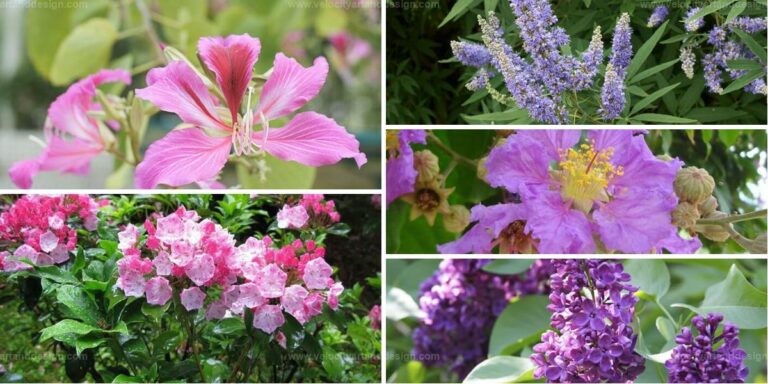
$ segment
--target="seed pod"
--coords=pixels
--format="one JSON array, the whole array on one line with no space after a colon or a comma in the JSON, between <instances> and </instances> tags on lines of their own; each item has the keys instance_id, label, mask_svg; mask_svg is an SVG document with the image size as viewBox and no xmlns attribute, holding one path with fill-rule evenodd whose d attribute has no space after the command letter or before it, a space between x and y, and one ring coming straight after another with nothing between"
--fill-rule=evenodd
<instances>
[{"instance_id":1,"label":"seed pod","mask_svg":"<svg viewBox=\"0 0 768 384\"><path fill-rule=\"evenodd\" d=\"M677 226L683 228L691 228L695 226L696 222L700 217L699 211L694 205L687 202L681 202L672 212L672 223Z\"/></svg>"},{"instance_id":2,"label":"seed pod","mask_svg":"<svg viewBox=\"0 0 768 384\"><path fill-rule=\"evenodd\" d=\"M726 229L719 225L713 224L697 224L694 228L695 232L713 241L720 242L724 242L731 236ZM728 215L724 213L719 211L714 211L704 218L711 219L715 219L727 216Z\"/></svg>"},{"instance_id":3,"label":"seed pod","mask_svg":"<svg viewBox=\"0 0 768 384\"><path fill-rule=\"evenodd\" d=\"M752 244L748 249L750 253L755 254L764 254L768 253L768 243L767 245L768 239L766 233L763 233L755 238L752 243Z\"/></svg>"},{"instance_id":4,"label":"seed pod","mask_svg":"<svg viewBox=\"0 0 768 384\"><path fill-rule=\"evenodd\" d=\"M414 162L413 160L414 167L418 174L417 182L424 183L428 183L431 181L436 179L439 175L440 170L437 157L430 150L422 150L414 153Z\"/></svg>"},{"instance_id":5,"label":"seed pod","mask_svg":"<svg viewBox=\"0 0 768 384\"><path fill-rule=\"evenodd\" d=\"M714 179L710 176L706 170L695 167L687 167L682 169L678 172L674 181L674 190L678 197L683 201L694 204L698 204L705 201L708 197L712 195L715 185Z\"/></svg>"},{"instance_id":6,"label":"seed pod","mask_svg":"<svg viewBox=\"0 0 768 384\"><path fill-rule=\"evenodd\" d=\"M467 208L462 205L452 205L449 210L448 214L444 215L444 226L447 231L454 233L460 233L469 225L470 221L470 212Z\"/></svg>"},{"instance_id":7,"label":"seed pod","mask_svg":"<svg viewBox=\"0 0 768 384\"><path fill-rule=\"evenodd\" d=\"M713 196L709 196L706 200L698 205L698 209L701 215L705 217L711 214L718 208L718 204L717 200Z\"/></svg>"}]
</instances>

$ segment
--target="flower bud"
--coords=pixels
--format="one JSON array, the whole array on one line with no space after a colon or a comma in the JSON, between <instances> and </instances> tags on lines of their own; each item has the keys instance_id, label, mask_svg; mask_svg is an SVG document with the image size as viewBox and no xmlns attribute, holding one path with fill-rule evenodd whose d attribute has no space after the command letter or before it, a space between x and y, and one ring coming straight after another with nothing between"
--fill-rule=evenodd
<instances>
[{"instance_id":1,"label":"flower bud","mask_svg":"<svg viewBox=\"0 0 768 384\"><path fill-rule=\"evenodd\" d=\"M713 213L717 209L718 205L717 199L710 195L705 201L701 203L697 206L700 213L703 217L705 217Z\"/></svg>"},{"instance_id":2,"label":"flower bud","mask_svg":"<svg viewBox=\"0 0 768 384\"><path fill-rule=\"evenodd\" d=\"M678 172L674 181L674 190L678 197L683 201L695 204L703 202L712 194L716 183L706 170L695 167L687 167L682 169Z\"/></svg>"},{"instance_id":3,"label":"flower bud","mask_svg":"<svg viewBox=\"0 0 768 384\"><path fill-rule=\"evenodd\" d=\"M764 254L768 253L768 243L767 245L768 239L766 233L763 233L755 238L752 242L751 246L748 249L750 253L755 254Z\"/></svg>"},{"instance_id":4,"label":"flower bud","mask_svg":"<svg viewBox=\"0 0 768 384\"><path fill-rule=\"evenodd\" d=\"M440 170L437 157L430 150L422 150L414 153L414 167L418 174L417 182L423 183L427 183L438 178Z\"/></svg>"},{"instance_id":5,"label":"flower bud","mask_svg":"<svg viewBox=\"0 0 768 384\"><path fill-rule=\"evenodd\" d=\"M452 205L449 209L449 213L444 215L444 226L447 231L454 233L460 233L469 225L470 221L470 212L467 208L462 205Z\"/></svg>"},{"instance_id":6,"label":"flower bud","mask_svg":"<svg viewBox=\"0 0 768 384\"><path fill-rule=\"evenodd\" d=\"M720 225L714 224L698 224L694 226L694 231L710 240L718 242L723 242L727 240L730 236L727 230ZM716 219L728 216L725 212L715 211L706 216L705 218L710 219Z\"/></svg>"},{"instance_id":7,"label":"flower bud","mask_svg":"<svg viewBox=\"0 0 768 384\"><path fill-rule=\"evenodd\" d=\"M695 226L696 222L700 217L698 209L693 205L687 202L682 202L676 206L672 212L672 223L678 227L687 228L691 228Z\"/></svg>"},{"instance_id":8,"label":"flower bud","mask_svg":"<svg viewBox=\"0 0 768 384\"><path fill-rule=\"evenodd\" d=\"M487 160L487 156L482 158L478 161L477 168L477 178L481 180L486 181L486 177L488 173L488 169L485 167L485 163Z\"/></svg>"}]
</instances>

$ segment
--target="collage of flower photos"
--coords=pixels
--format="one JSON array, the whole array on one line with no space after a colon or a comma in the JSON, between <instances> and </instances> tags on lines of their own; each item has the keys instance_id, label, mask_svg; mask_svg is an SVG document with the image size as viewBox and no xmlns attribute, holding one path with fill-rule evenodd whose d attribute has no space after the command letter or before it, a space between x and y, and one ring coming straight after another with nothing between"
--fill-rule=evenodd
<instances>
[{"instance_id":1,"label":"collage of flower photos","mask_svg":"<svg viewBox=\"0 0 768 384\"><path fill-rule=\"evenodd\" d=\"M759 0L0 0L0 314L0 383L768 383L768 1Z\"/></svg>"}]
</instances>

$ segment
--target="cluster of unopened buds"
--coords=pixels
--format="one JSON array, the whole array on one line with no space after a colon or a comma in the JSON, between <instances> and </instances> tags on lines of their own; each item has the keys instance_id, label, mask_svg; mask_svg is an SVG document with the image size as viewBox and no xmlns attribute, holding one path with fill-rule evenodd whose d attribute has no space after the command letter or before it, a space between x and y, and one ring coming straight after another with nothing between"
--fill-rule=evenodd
<instances>
[{"instance_id":1,"label":"cluster of unopened buds","mask_svg":"<svg viewBox=\"0 0 768 384\"><path fill-rule=\"evenodd\" d=\"M287 228L300 229L306 226L314 228L329 226L339 222L341 218L339 213L336 210L335 202L332 200L326 200L323 194L305 194L296 204L285 204L281 210L277 213L278 228Z\"/></svg>"},{"instance_id":2,"label":"cluster of unopened buds","mask_svg":"<svg viewBox=\"0 0 768 384\"><path fill-rule=\"evenodd\" d=\"M285 321L284 311L294 317L299 323L304 324L321 313L325 302L332 309L337 309L343 286L331 277L333 270L325 261L325 249L311 240L298 240L279 248L270 237L248 238L242 245L237 245L233 235L224 228L208 219L203 219L194 211L180 207L175 213L156 218L155 225L148 219L144 224L144 230L129 224L119 235L119 248L125 256L118 262L119 276L117 285L127 296L146 297L148 304L164 305L176 295L182 306L188 311L204 309L208 320L243 315L245 311L253 311L253 327L270 334L276 331Z\"/></svg>"},{"instance_id":3,"label":"cluster of unopened buds","mask_svg":"<svg viewBox=\"0 0 768 384\"><path fill-rule=\"evenodd\" d=\"M60 196L24 195L0 215L0 243L3 249L0 253L0 269L9 272L32 268L32 266L20 260L26 259L38 266L60 264L69 260L70 252L76 248L78 239L77 229L83 228L92 232L96 227L98 210L105 202L99 202L87 195L64 195Z\"/></svg>"}]
</instances>

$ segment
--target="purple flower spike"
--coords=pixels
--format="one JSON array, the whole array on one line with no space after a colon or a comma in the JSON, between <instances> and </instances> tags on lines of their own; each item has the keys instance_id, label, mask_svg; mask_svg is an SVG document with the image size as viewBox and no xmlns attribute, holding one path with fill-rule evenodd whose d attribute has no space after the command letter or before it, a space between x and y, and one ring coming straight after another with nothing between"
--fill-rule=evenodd
<instances>
[{"instance_id":1,"label":"purple flower spike","mask_svg":"<svg viewBox=\"0 0 768 384\"><path fill-rule=\"evenodd\" d=\"M689 22L685 22L685 27L686 31L690 32L694 32L704 26L704 22L703 17ZM685 20L686 20L701 10L701 7L694 7L690 8L686 14Z\"/></svg>"},{"instance_id":2,"label":"purple flower spike","mask_svg":"<svg viewBox=\"0 0 768 384\"><path fill-rule=\"evenodd\" d=\"M550 284L551 289L549 310L553 312L550 325L557 331L546 331L541 338L541 343L534 346L531 358L535 366L534 374L535 378L546 378L548 382L626 382L634 380L644 369L644 359L634 351L636 337L630 325L634 314L634 306L638 299L632 293L638 289L629 284L630 278L620 263L593 259L581 260L558 259L551 261L555 270L551 277Z\"/></svg>"},{"instance_id":3,"label":"purple flower spike","mask_svg":"<svg viewBox=\"0 0 768 384\"><path fill-rule=\"evenodd\" d=\"M604 120L612 120L618 118L624 108L625 103L624 82L624 72L618 72L611 63L607 65L605 73L605 78L601 94L601 104L599 112Z\"/></svg>"},{"instance_id":4,"label":"purple flower spike","mask_svg":"<svg viewBox=\"0 0 768 384\"><path fill-rule=\"evenodd\" d=\"M717 382L744 383L750 371L743 363L747 355L745 351L739 347L738 328L728 322L724 323L721 334L715 335L719 325L723 320L723 315L710 313L705 318L697 315L692 320L693 327L696 331L696 337L690 327L683 327L680 334L676 336L675 341L678 345L673 349L671 358L664 363L668 371L670 383L713 383Z\"/></svg>"},{"instance_id":5,"label":"purple flower spike","mask_svg":"<svg viewBox=\"0 0 768 384\"><path fill-rule=\"evenodd\" d=\"M764 17L758 17L754 18L746 17L737 17L727 24L727 25L731 30L738 29L748 33L754 33L768 29L768 18Z\"/></svg>"},{"instance_id":6,"label":"purple flower spike","mask_svg":"<svg viewBox=\"0 0 768 384\"><path fill-rule=\"evenodd\" d=\"M527 294L547 293L549 289L546 283L550 275L554 270L549 260L536 260L523 276L499 276L486 272L480 269L491 261L487 259L454 259L441 262L439 269L421 285L420 307L424 314L418 327L413 332L413 354L416 359L420 359L425 365L446 367L463 379L475 366L486 358L491 328L496 319L505 308L511 298Z\"/></svg>"},{"instance_id":7,"label":"purple flower spike","mask_svg":"<svg viewBox=\"0 0 768 384\"><path fill-rule=\"evenodd\" d=\"M649 18L647 23L647 27L652 28L660 25L665 20L668 15L668 8L663 5L656 6Z\"/></svg>"},{"instance_id":8,"label":"purple flower spike","mask_svg":"<svg viewBox=\"0 0 768 384\"><path fill-rule=\"evenodd\" d=\"M632 56L632 51L631 38L632 30L629 24L630 22L630 18L628 13L623 13L620 17L615 28L612 45L612 51L609 63L613 66L616 71L623 76L624 71L629 64Z\"/></svg>"},{"instance_id":9,"label":"purple flower spike","mask_svg":"<svg viewBox=\"0 0 768 384\"><path fill-rule=\"evenodd\" d=\"M481 67L489 63L491 59L491 55L486 47L480 44L467 42L452 41L451 46L454 56L463 64L468 66Z\"/></svg>"}]
</instances>

